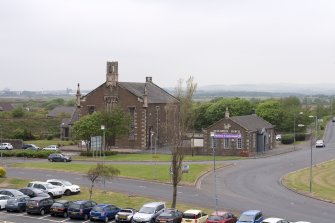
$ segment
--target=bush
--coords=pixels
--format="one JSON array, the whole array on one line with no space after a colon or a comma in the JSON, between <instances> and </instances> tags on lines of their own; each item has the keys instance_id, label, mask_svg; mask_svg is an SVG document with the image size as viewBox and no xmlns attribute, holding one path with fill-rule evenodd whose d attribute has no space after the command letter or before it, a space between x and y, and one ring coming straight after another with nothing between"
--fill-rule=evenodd
<instances>
[{"instance_id":1,"label":"bush","mask_svg":"<svg viewBox=\"0 0 335 223\"><path fill-rule=\"evenodd\" d=\"M306 138L305 133L296 133L296 141L305 141Z\"/></svg>"},{"instance_id":2,"label":"bush","mask_svg":"<svg viewBox=\"0 0 335 223\"><path fill-rule=\"evenodd\" d=\"M6 169L5 168L0 166L0 178L2 178L6 177Z\"/></svg>"},{"instance_id":3,"label":"bush","mask_svg":"<svg viewBox=\"0 0 335 223\"><path fill-rule=\"evenodd\" d=\"M292 134L284 134L286 135L282 135L281 143L284 144L292 144L294 141L294 135Z\"/></svg>"},{"instance_id":4,"label":"bush","mask_svg":"<svg viewBox=\"0 0 335 223\"><path fill-rule=\"evenodd\" d=\"M105 156L112 156L118 154L118 152L116 151L105 151ZM80 156L93 156L93 154L91 151L89 152L84 151L80 153ZM100 153L98 152L94 154L95 155L100 155Z\"/></svg>"}]
</instances>

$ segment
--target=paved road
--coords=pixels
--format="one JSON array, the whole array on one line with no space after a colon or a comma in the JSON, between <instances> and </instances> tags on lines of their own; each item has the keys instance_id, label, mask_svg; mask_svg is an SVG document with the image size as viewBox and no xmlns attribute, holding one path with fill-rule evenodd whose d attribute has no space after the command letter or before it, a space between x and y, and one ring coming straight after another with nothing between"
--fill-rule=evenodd
<instances>
[{"instance_id":1,"label":"paved road","mask_svg":"<svg viewBox=\"0 0 335 223\"><path fill-rule=\"evenodd\" d=\"M262 209L265 215L282 217L293 221L304 220L316 223L333 223L335 220L334 214L335 204L325 202L317 200L297 194L281 186L280 182L280 178L287 173L310 165L310 148L307 144L307 148L290 153L264 158L225 162L235 164L229 168L221 169L216 171L218 202L220 208L227 208L241 211L249 209ZM112 181L106 183L106 189L129 194L134 195L151 197L156 199L171 200L172 190L171 185L118 178ZM209 208L215 208L214 187L214 178L212 173L203 179L200 188L188 186L181 186L178 190L178 202L187 203ZM82 186L90 184L83 176L75 174L37 170L36 171L28 170L8 169L8 176L26 179L43 180L47 178L64 178ZM335 158L335 123L330 123L325 134L326 148L313 148L313 163L316 163Z\"/></svg>"}]
</instances>

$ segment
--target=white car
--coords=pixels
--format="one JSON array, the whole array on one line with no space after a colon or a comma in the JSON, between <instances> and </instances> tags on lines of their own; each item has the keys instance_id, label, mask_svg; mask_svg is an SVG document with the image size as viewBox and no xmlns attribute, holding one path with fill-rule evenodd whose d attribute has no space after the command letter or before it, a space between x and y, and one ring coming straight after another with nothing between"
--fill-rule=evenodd
<instances>
[{"instance_id":1,"label":"white car","mask_svg":"<svg viewBox=\"0 0 335 223\"><path fill-rule=\"evenodd\" d=\"M279 134L277 135L276 136L276 141L281 141L282 137L282 136L283 135Z\"/></svg>"},{"instance_id":2,"label":"white car","mask_svg":"<svg viewBox=\"0 0 335 223\"><path fill-rule=\"evenodd\" d=\"M280 218L276 218L272 217L271 218L267 218L262 221L262 223L291 223L288 221Z\"/></svg>"},{"instance_id":3,"label":"white car","mask_svg":"<svg viewBox=\"0 0 335 223\"><path fill-rule=\"evenodd\" d=\"M12 150L13 148L14 147L10 144L12 143L0 143L0 149L8 150Z\"/></svg>"},{"instance_id":4,"label":"white car","mask_svg":"<svg viewBox=\"0 0 335 223\"><path fill-rule=\"evenodd\" d=\"M47 182L53 185L62 187L64 192L63 194L67 195L68 196L72 194L79 193L80 193L80 187L77 185L73 184L70 182L65 180L59 179L50 179L45 182Z\"/></svg>"},{"instance_id":5,"label":"white car","mask_svg":"<svg viewBox=\"0 0 335 223\"><path fill-rule=\"evenodd\" d=\"M7 195L0 195L0 209L5 209L5 207L7 203L8 199L12 198L11 197Z\"/></svg>"},{"instance_id":6,"label":"white car","mask_svg":"<svg viewBox=\"0 0 335 223\"><path fill-rule=\"evenodd\" d=\"M63 197L61 196L65 193L64 192L63 188L59 186L55 186L47 182L37 181L33 181L29 183L28 183L27 187L40 189L43 190L47 191L47 192L52 198L59 197Z\"/></svg>"},{"instance_id":7,"label":"white car","mask_svg":"<svg viewBox=\"0 0 335 223\"><path fill-rule=\"evenodd\" d=\"M59 151L59 147L56 145L50 145L42 149L43 150Z\"/></svg>"},{"instance_id":8,"label":"white car","mask_svg":"<svg viewBox=\"0 0 335 223\"><path fill-rule=\"evenodd\" d=\"M143 223L154 222L157 216L165 210L166 206L164 202L151 202L153 203L148 203L143 205L140 210L133 215L132 223Z\"/></svg>"},{"instance_id":9,"label":"white car","mask_svg":"<svg viewBox=\"0 0 335 223\"><path fill-rule=\"evenodd\" d=\"M316 144L315 146L318 147L325 147L325 143L324 140L318 140L317 139Z\"/></svg>"}]
</instances>

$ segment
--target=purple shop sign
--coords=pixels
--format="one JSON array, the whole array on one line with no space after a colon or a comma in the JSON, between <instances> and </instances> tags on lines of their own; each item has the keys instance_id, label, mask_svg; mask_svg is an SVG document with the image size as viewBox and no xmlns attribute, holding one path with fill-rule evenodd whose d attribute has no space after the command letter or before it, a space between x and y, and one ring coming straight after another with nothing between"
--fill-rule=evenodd
<instances>
[{"instance_id":1,"label":"purple shop sign","mask_svg":"<svg viewBox=\"0 0 335 223\"><path fill-rule=\"evenodd\" d=\"M226 138L241 138L241 134L237 134L221 133L215 133L213 137L217 139Z\"/></svg>"}]
</instances>

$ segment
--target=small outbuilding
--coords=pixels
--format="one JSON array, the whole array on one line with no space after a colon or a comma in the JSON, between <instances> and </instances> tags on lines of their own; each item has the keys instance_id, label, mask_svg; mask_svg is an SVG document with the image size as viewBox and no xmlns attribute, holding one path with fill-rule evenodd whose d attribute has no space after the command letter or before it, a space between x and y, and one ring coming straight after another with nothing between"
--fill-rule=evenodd
<instances>
[{"instance_id":1,"label":"small outbuilding","mask_svg":"<svg viewBox=\"0 0 335 223\"><path fill-rule=\"evenodd\" d=\"M273 125L255 114L250 115L229 117L229 112L227 107L224 118L216 122L204 130L204 149L207 150L206 153L212 153L214 147L216 155L226 155L249 156L255 155L259 153L263 153L274 148L276 144L275 137L274 125Z\"/></svg>"}]
</instances>

